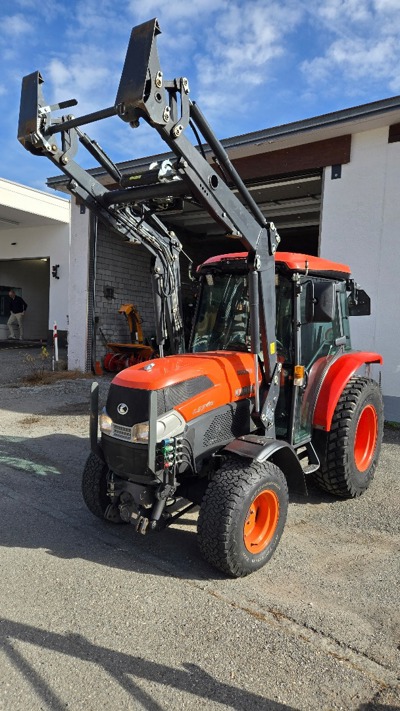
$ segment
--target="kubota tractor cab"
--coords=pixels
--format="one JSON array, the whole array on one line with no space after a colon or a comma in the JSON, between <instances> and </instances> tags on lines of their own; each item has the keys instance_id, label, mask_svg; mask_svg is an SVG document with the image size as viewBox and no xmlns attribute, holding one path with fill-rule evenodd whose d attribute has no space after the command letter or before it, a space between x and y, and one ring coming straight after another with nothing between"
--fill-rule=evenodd
<instances>
[{"instance_id":1,"label":"kubota tractor cab","mask_svg":"<svg viewBox=\"0 0 400 711\"><path fill-rule=\"evenodd\" d=\"M285 524L290 489L306 492L306 477L311 474L322 488L343 498L362 495L373 478L379 454L383 424L381 388L369 375L370 364L383 362L379 354L352 350L348 317L369 313L369 300L351 278L349 267L312 256L277 251L280 240L275 225L264 217L195 103L190 101L187 79L164 80L154 43L159 30L156 19L133 29L114 108L76 119L70 116L52 121L40 91L42 80L38 72L24 78L18 139L34 154L45 155L70 177L70 190L128 239L143 243L154 256L152 268L157 340L161 357L121 371L112 381L105 408L100 417L100 442L98 438L98 387L92 389L91 424L91 452L84 468L82 490L87 507L97 516L118 523L129 522L142 534L169 525L190 508L199 505L198 538L201 552L207 561L228 575L240 577L262 567L275 551ZM180 242L150 210L153 197L188 194L206 208L230 239L240 240L245 251L213 257L199 267L200 289L188 353L184 353L182 327L179 269ZM130 188L130 181L77 126L115 114L135 128L142 118L158 132L176 156L156 184ZM122 189L108 190L73 161L78 138ZM215 168L184 134L189 124L205 139L212 152ZM163 345L168 332L173 355L163 358ZM60 131L61 147L53 138Z\"/></svg>"}]
</instances>

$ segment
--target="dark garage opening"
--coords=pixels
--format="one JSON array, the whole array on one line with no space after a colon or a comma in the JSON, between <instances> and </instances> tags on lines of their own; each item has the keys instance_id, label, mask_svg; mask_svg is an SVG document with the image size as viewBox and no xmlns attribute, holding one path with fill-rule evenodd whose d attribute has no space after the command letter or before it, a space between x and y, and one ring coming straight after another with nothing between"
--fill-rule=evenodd
<instances>
[{"instance_id":1,"label":"dark garage opening","mask_svg":"<svg viewBox=\"0 0 400 711\"><path fill-rule=\"evenodd\" d=\"M25 300L28 306L24 328L24 337L28 340L47 340L48 332L49 308L49 257L30 259L0 260L0 287L2 298L2 306L0 318L0 338L7 338L8 332L5 326L8 319L8 313L4 313L5 296L11 286Z\"/></svg>"}]
</instances>

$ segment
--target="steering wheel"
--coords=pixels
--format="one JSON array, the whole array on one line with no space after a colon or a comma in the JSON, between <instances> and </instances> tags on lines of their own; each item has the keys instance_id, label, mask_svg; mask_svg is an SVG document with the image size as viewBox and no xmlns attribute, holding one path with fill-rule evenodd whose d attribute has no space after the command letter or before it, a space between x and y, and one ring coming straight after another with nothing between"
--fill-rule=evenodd
<instances>
[{"instance_id":1,"label":"steering wheel","mask_svg":"<svg viewBox=\"0 0 400 711\"><path fill-rule=\"evenodd\" d=\"M290 360L289 356L289 352L288 348L285 347L282 342L277 339L275 339L276 347L277 354L281 356L284 360L284 361L288 361Z\"/></svg>"}]
</instances>

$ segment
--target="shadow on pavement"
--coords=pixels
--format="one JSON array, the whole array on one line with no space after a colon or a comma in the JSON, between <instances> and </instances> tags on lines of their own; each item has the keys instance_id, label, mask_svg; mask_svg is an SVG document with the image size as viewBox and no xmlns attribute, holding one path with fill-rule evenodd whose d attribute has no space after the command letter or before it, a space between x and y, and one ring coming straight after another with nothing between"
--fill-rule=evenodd
<instances>
[{"instance_id":1,"label":"shadow on pavement","mask_svg":"<svg viewBox=\"0 0 400 711\"><path fill-rule=\"evenodd\" d=\"M108 567L148 574L162 575L204 580L223 579L224 576L203 561L197 548L196 517L185 516L169 528L142 536L129 525L117 525L95 517L86 509L81 492L81 476L89 448L87 440L71 435L51 435L43 437L26 439L22 437L0 437L0 517L2 524L0 531L0 545L15 548L45 549L49 554L62 559L82 558Z\"/></svg>"},{"instance_id":2,"label":"shadow on pavement","mask_svg":"<svg viewBox=\"0 0 400 711\"><path fill-rule=\"evenodd\" d=\"M194 664L185 664L183 669L176 668L146 660L141 657L119 652L99 645L93 644L83 636L76 634L63 635L9 620L0 620L0 636L3 650L11 662L31 685L42 702L49 704L53 711L65 711L66 703L14 646L14 642L25 642L44 650L69 656L84 663L95 664L99 672L103 672L110 677L135 701L148 711L162 711L165 707L161 705L134 680L143 680L152 683L163 684L179 691L187 692L196 697L219 703L232 709L252 711L290 711L292 707L269 700L259 695L219 681L199 666Z\"/></svg>"}]
</instances>

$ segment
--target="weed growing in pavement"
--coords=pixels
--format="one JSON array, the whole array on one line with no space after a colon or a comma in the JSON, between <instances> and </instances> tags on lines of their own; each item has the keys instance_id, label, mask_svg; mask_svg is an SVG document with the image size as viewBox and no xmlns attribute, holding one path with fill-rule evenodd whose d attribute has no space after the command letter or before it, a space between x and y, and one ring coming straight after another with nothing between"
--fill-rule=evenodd
<instances>
[{"instance_id":1,"label":"weed growing in pavement","mask_svg":"<svg viewBox=\"0 0 400 711\"><path fill-rule=\"evenodd\" d=\"M52 358L46 346L42 346L40 354L36 355L30 353L24 356L24 361L28 366L30 372L22 378L22 383L29 385L44 385L53 383L62 380L68 380L81 378L94 377L90 374L77 370L70 371L64 370L52 370Z\"/></svg>"},{"instance_id":2,"label":"weed growing in pavement","mask_svg":"<svg viewBox=\"0 0 400 711\"><path fill-rule=\"evenodd\" d=\"M23 380L32 384L41 384L46 374L51 372L51 357L46 347L47 346L42 346L40 353L37 356L30 353L24 356L24 361L29 367L29 373Z\"/></svg>"},{"instance_id":3,"label":"weed growing in pavement","mask_svg":"<svg viewBox=\"0 0 400 711\"><path fill-rule=\"evenodd\" d=\"M21 382L26 385L49 385L59 381L82 379L89 379L93 378L93 373L84 373L78 370L70 371L49 371L44 371L40 377L38 374L30 374L22 378Z\"/></svg>"}]
</instances>

